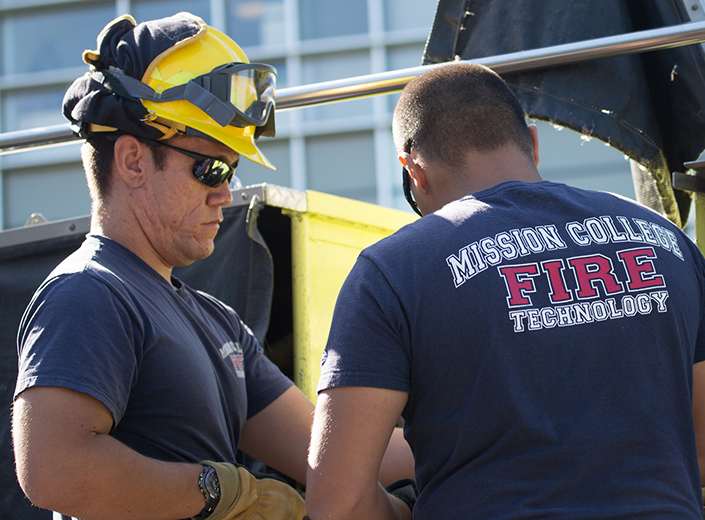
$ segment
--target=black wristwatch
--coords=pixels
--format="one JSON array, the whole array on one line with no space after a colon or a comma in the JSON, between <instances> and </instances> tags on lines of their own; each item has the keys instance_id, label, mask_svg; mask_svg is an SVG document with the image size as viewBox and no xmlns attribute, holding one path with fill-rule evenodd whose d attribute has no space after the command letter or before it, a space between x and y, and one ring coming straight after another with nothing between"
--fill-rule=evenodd
<instances>
[{"instance_id":1,"label":"black wristwatch","mask_svg":"<svg viewBox=\"0 0 705 520\"><path fill-rule=\"evenodd\" d=\"M221 495L219 481L215 469L208 465L204 464L202 472L200 474L198 484L199 484L199 488L205 499L205 506L203 509L197 516L193 517L193 520L204 520L212 514L219 502Z\"/></svg>"}]
</instances>

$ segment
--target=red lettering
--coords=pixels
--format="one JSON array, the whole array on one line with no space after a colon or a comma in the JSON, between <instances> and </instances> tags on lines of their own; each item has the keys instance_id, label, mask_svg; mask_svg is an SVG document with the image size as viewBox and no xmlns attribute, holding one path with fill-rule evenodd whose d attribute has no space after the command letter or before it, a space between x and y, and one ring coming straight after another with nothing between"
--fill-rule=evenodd
<instances>
[{"instance_id":1,"label":"red lettering","mask_svg":"<svg viewBox=\"0 0 705 520\"><path fill-rule=\"evenodd\" d=\"M562 259L557 259L555 260L549 260L541 263L543 270L547 273L550 290L549 296L552 303L565 303L573 300L572 294L566 286L563 276L564 263Z\"/></svg>"},{"instance_id":2,"label":"red lettering","mask_svg":"<svg viewBox=\"0 0 705 520\"><path fill-rule=\"evenodd\" d=\"M596 287L598 283L602 286L607 295L611 295L623 292L623 288L621 283L616 277L614 273L612 263L609 258L602 255L592 255L588 256L568 259L568 261L574 271L578 287L577 296L580 298L593 298L599 296Z\"/></svg>"},{"instance_id":3,"label":"red lettering","mask_svg":"<svg viewBox=\"0 0 705 520\"><path fill-rule=\"evenodd\" d=\"M508 296L507 301L510 307L531 305L532 301L526 294L536 291L534 280L530 277L535 277L540 273L537 264L526 264L522 265L499 267L498 269L505 282L508 292Z\"/></svg>"},{"instance_id":4,"label":"red lettering","mask_svg":"<svg viewBox=\"0 0 705 520\"><path fill-rule=\"evenodd\" d=\"M637 291L650 288L659 287L665 287L665 282L664 277L656 273L653 263L651 260L657 258L653 248L648 247L636 249L619 251L618 255L624 266L628 276L627 286L629 291Z\"/></svg>"}]
</instances>

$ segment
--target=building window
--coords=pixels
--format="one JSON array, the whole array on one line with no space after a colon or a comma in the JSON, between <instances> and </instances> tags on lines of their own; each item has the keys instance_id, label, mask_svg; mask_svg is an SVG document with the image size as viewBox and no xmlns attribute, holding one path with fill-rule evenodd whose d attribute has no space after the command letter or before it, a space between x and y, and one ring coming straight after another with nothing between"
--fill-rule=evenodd
<instances>
[{"instance_id":1,"label":"building window","mask_svg":"<svg viewBox=\"0 0 705 520\"><path fill-rule=\"evenodd\" d=\"M252 161L241 157L236 174L244 186L263 183L274 184L280 186L291 186L291 180L290 147L288 140L271 140L267 138L261 138L256 145L276 168L276 171L271 170Z\"/></svg>"},{"instance_id":2,"label":"building window","mask_svg":"<svg viewBox=\"0 0 705 520\"><path fill-rule=\"evenodd\" d=\"M138 23L170 16L182 11L186 11L200 17L208 23L210 19L210 0L171 0L167 1L161 0L132 0L131 5L131 12L133 16Z\"/></svg>"},{"instance_id":3,"label":"building window","mask_svg":"<svg viewBox=\"0 0 705 520\"><path fill-rule=\"evenodd\" d=\"M333 54L316 55L303 58L303 79L305 85L319 82L352 77L371 73L369 51L363 51L341 52ZM373 105L371 99L362 99L329 104L305 109L303 115L307 121L316 120L327 120L340 118L371 117L373 113Z\"/></svg>"},{"instance_id":4,"label":"building window","mask_svg":"<svg viewBox=\"0 0 705 520\"><path fill-rule=\"evenodd\" d=\"M375 203L377 199L375 164L374 141L372 132L357 132L353 133L310 137L306 138L307 188L367 202Z\"/></svg>"},{"instance_id":5,"label":"building window","mask_svg":"<svg viewBox=\"0 0 705 520\"><path fill-rule=\"evenodd\" d=\"M95 48L97 32L96 27L102 27L115 17L115 5L83 3L78 6L36 9L7 14L2 17L2 49L2 75L22 74L71 67L80 67L83 63L81 57L84 50L88 48Z\"/></svg>"},{"instance_id":6,"label":"building window","mask_svg":"<svg viewBox=\"0 0 705 520\"><path fill-rule=\"evenodd\" d=\"M388 70L397 70L421 66L424 48L424 43L420 43L389 47L387 51L387 64ZM386 97L387 107L391 115L401 94L396 93Z\"/></svg>"},{"instance_id":7,"label":"building window","mask_svg":"<svg viewBox=\"0 0 705 520\"><path fill-rule=\"evenodd\" d=\"M261 61L270 65L274 66L277 72L277 81L276 86L277 92L288 86L288 70L286 61L283 59L265 59ZM282 131L286 131L290 128L291 111L281 111L276 113L276 129L280 135Z\"/></svg>"},{"instance_id":8,"label":"building window","mask_svg":"<svg viewBox=\"0 0 705 520\"><path fill-rule=\"evenodd\" d=\"M227 32L241 47L283 44L286 40L285 35L286 26L284 18L284 9L283 0L230 0L227 5Z\"/></svg>"},{"instance_id":9,"label":"building window","mask_svg":"<svg viewBox=\"0 0 705 520\"><path fill-rule=\"evenodd\" d=\"M310 40L368 33L368 17L367 0L350 0L342 1L320 0L300 0L300 10L299 15L301 40Z\"/></svg>"},{"instance_id":10,"label":"building window","mask_svg":"<svg viewBox=\"0 0 705 520\"><path fill-rule=\"evenodd\" d=\"M427 29L429 33L435 16L436 8L438 3L434 1L424 0L384 0L385 18L385 30L392 31L406 29Z\"/></svg>"},{"instance_id":11,"label":"building window","mask_svg":"<svg viewBox=\"0 0 705 520\"><path fill-rule=\"evenodd\" d=\"M277 85L279 93L285 88L356 77L380 71L411 68L421 65L425 41L433 24L438 0L172 0L0 0L0 130L6 132L67 123L61 115L61 99L70 82L88 69L81 59L82 51L95 48L98 31L128 8L138 23L168 16L180 11L189 11L230 35L248 53L250 60L272 64L278 71ZM313 189L366 201L407 209L401 190L401 174L391 136L391 115L399 94L276 112L277 138L262 138L257 144L277 168L275 172L243 158L237 173L245 185L264 182L301 189ZM40 211L50 220L88 213L90 205L77 146L66 146L0 157L0 218L0 227L22 225L32 212ZM597 151L580 144L578 135L572 136L578 150L569 152L568 134L555 136L555 129L541 127L543 177L625 192L631 179L628 164L619 157L615 160L603 156L604 146ZM561 157L584 157L567 168ZM83 202L71 200L72 193L82 193ZM575 170L575 163L586 163L585 169ZM54 172L62 186L53 185ZM603 173L606 179L596 177L596 171Z\"/></svg>"},{"instance_id":12,"label":"building window","mask_svg":"<svg viewBox=\"0 0 705 520\"><path fill-rule=\"evenodd\" d=\"M41 213L47 220L54 220L89 214L91 205L89 193L84 172L79 163L67 165L49 165L38 167L3 171L3 212L4 226L8 228L24 226L32 213Z\"/></svg>"},{"instance_id":13,"label":"building window","mask_svg":"<svg viewBox=\"0 0 705 520\"><path fill-rule=\"evenodd\" d=\"M2 131L8 131L23 130L52 125L67 123L62 114L62 102L68 84L60 87L38 88L7 91L2 94Z\"/></svg>"}]
</instances>

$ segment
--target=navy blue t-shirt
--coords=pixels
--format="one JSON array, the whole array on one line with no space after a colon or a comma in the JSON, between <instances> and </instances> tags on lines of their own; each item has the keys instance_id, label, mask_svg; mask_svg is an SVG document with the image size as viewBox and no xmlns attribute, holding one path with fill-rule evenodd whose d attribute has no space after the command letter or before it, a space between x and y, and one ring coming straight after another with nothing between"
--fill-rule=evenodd
<instances>
[{"instance_id":1,"label":"navy blue t-shirt","mask_svg":"<svg viewBox=\"0 0 705 520\"><path fill-rule=\"evenodd\" d=\"M58 386L89 394L103 403L111 412L114 423L110 434L143 455L166 461L197 462L205 459L234 462L243 423L279 397L292 383L264 355L252 334L232 309L209 295L193 290L175 278L169 283L129 250L104 237L89 236L80 248L53 271L38 290L23 316L18 336L19 373L14 396L31 386Z\"/></svg>"},{"instance_id":2,"label":"navy blue t-shirt","mask_svg":"<svg viewBox=\"0 0 705 520\"><path fill-rule=\"evenodd\" d=\"M705 359L705 262L695 245L675 226L652 211L611 194L579 190L560 184L507 182L452 203L363 251L340 292L323 363L319 391L338 386L363 386L397 390L410 394L404 413L405 434L416 458L416 478L421 492L414 513L414 519L624 519L702 519L701 490L692 416L692 365Z\"/></svg>"}]
</instances>

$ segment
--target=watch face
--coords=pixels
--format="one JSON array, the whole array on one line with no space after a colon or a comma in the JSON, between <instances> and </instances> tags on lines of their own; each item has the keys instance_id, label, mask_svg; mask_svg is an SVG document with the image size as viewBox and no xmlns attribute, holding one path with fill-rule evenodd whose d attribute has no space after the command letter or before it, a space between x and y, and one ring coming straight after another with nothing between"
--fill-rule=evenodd
<instances>
[{"instance_id":1,"label":"watch face","mask_svg":"<svg viewBox=\"0 0 705 520\"><path fill-rule=\"evenodd\" d=\"M220 487L218 477L215 469L210 466L204 466L204 488L210 497L216 499L220 499Z\"/></svg>"},{"instance_id":2,"label":"watch face","mask_svg":"<svg viewBox=\"0 0 705 520\"><path fill-rule=\"evenodd\" d=\"M212 514L219 502L220 496L220 490L219 481L215 469L208 465L204 465L203 470L199 477L199 488L204 497L205 503L205 507L194 520L204 520Z\"/></svg>"}]
</instances>

